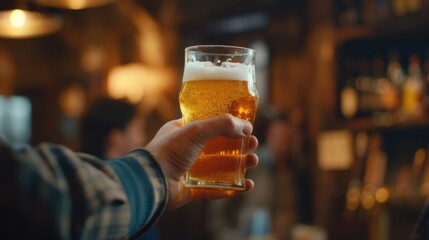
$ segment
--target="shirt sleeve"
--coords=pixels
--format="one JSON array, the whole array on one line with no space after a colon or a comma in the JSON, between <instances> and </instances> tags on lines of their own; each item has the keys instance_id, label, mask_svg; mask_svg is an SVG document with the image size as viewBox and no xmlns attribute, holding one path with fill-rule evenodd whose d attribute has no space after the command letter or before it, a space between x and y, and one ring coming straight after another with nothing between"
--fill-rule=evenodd
<instances>
[{"instance_id":1,"label":"shirt sleeve","mask_svg":"<svg viewBox=\"0 0 429 240\"><path fill-rule=\"evenodd\" d=\"M167 187L165 179L160 167L150 154L143 150L135 150L128 155L113 162L104 162L85 154L77 154L63 146L52 144L42 144L36 148L24 147L11 147L0 140L0 213L0 235L10 237L7 239L122 239L130 237L137 237L150 228L159 217L166 206L167 192Z\"/></svg>"}]
</instances>

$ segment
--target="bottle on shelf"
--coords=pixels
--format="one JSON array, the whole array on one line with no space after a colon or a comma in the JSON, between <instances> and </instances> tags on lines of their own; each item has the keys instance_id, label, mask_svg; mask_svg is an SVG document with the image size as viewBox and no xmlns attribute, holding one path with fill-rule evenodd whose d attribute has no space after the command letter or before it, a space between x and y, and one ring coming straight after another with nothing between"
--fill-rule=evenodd
<instances>
[{"instance_id":1,"label":"bottle on shelf","mask_svg":"<svg viewBox=\"0 0 429 240\"><path fill-rule=\"evenodd\" d=\"M378 101L375 95L375 82L372 75L371 70L371 65L370 61L366 58L362 58L359 62L359 76L357 77L355 82L356 88L359 94L359 98L358 105L359 107L358 112L362 115L366 115L364 116L371 115L376 109L377 111Z\"/></svg>"},{"instance_id":2,"label":"bottle on shelf","mask_svg":"<svg viewBox=\"0 0 429 240\"><path fill-rule=\"evenodd\" d=\"M363 23L368 24L370 25L375 23L377 19L377 6L376 1L370 0L363 0L362 3L362 17Z\"/></svg>"},{"instance_id":3,"label":"bottle on shelf","mask_svg":"<svg viewBox=\"0 0 429 240\"><path fill-rule=\"evenodd\" d=\"M417 15L420 14L423 10L424 4L422 0L393 0L392 5L392 9L396 16L400 17Z\"/></svg>"},{"instance_id":4,"label":"bottle on shelf","mask_svg":"<svg viewBox=\"0 0 429 240\"><path fill-rule=\"evenodd\" d=\"M419 191L423 183L423 171L426 159L426 149L424 148L419 148L415 152L411 168L412 185L413 189L413 195L415 196L420 194Z\"/></svg>"},{"instance_id":5,"label":"bottle on shelf","mask_svg":"<svg viewBox=\"0 0 429 240\"><path fill-rule=\"evenodd\" d=\"M429 113L429 47L426 47L425 50L425 57L423 63L423 81L425 90L425 94L424 99L425 109L426 113ZM428 1L429 3L429 0Z\"/></svg>"},{"instance_id":6,"label":"bottle on shelf","mask_svg":"<svg viewBox=\"0 0 429 240\"><path fill-rule=\"evenodd\" d=\"M396 112L400 106L400 93L404 80L404 74L401 66L399 62L399 56L395 50L391 50L388 57L387 69L386 70L387 79L389 82L389 87L385 94L383 94L382 99L383 104L386 109L391 112Z\"/></svg>"},{"instance_id":7,"label":"bottle on shelf","mask_svg":"<svg viewBox=\"0 0 429 240\"><path fill-rule=\"evenodd\" d=\"M340 97L340 108L342 115L346 118L353 118L356 114L358 110L358 94L353 84L353 79L349 79L347 82L346 86L341 90Z\"/></svg>"},{"instance_id":8,"label":"bottle on shelf","mask_svg":"<svg viewBox=\"0 0 429 240\"><path fill-rule=\"evenodd\" d=\"M390 6L389 6L390 1L388 0L377 0L375 1L376 5L376 14L378 18L377 19L378 21L382 21L387 20L390 16Z\"/></svg>"},{"instance_id":9,"label":"bottle on shelf","mask_svg":"<svg viewBox=\"0 0 429 240\"><path fill-rule=\"evenodd\" d=\"M387 155L382 149L382 141L381 136L377 134L373 134L370 139L366 166L365 167L365 172L363 178L363 187L361 195L361 204L364 209L369 210L377 204L386 202L388 200L388 196L377 196L380 194L379 190L384 189L381 191L385 190L384 184L387 162Z\"/></svg>"},{"instance_id":10,"label":"bottle on shelf","mask_svg":"<svg viewBox=\"0 0 429 240\"><path fill-rule=\"evenodd\" d=\"M348 118L348 119L353 118L356 114L358 110L358 92L355 86L356 74L355 64L355 60L351 58L346 59L346 63L344 69L345 72L344 75L347 79L345 86L341 87L339 103L340 101L340 111L343 117Z\"/></svg>"},{"instance_id":11,"label":"bottle on shelf","mask_svg":"<svg viewBox=\"0 0 429 240\"><path fill-rule=\"evenodd\" d=\"M424 112L424 85L422 73L420 65L420 59L417 54L412 54L409 59L408 75L405 80L402 91L402 104L401 109L403 114L406 119L416 117L421 117Z\"/></svg>"},{"instance_id":12,"label":"bottle on shelf","mask_svg":"<svg viewBox=\"0 0 429 240\"><path fill-rule=\"evenodd\" d=\"M392 6L394 14L399 17L402 17L406 15L408 10L407 11L408 6L407 2L409 1L407 0L393 0Z\"/></svg>"},{"instance_id":13,"label":"bottle on shelf","mask_svg":"<svg viewBox=\"0 0 429 240\"><path fill-rule=\"evenodd\" d=\"M389 93L390 89L390 83L387 79L385 72L385 66L384 59L380 55L376 55L371 59L371 63L368 59L363 59L361 64L361 75L356 79L357 83L357 87L360 93L359 98L359 110L369 116L373 116L378 113L384 113L389 112L390 105L393 105L384 95Z\"/></svg>"},{"instance_id":14,"label":"bottle on shelf","mask_svg":"<svg viewBox=\"0 0 429 240\"><path fill-rule=\"evenodd\" d=\"M351 216L355 217L358 210L361 205L360 201L361 197L362 189L362 183L365 172L368 154L369 145L369 141L370 137L368 133L364 131L362 131L355 134L354 145L355 163L351 171L351 179L348 185L348 189L346 193L346 208L349 213L353 213Z\"/></svg>"},{"instance_id":15,"label":"bottle on shelf","mask_svg":"<svg viewBox=\"0 0 429 240\"><path fill-rule=\"evenodd\" d=\"M343 27L347 27L359 24L360 22L360 12L359 1L355 0L340 0L338 4L339 8L338 19L337 19L339 26Z\"/></svg>"},{"instance_id":16,"label":"bottle on shelf","mask_svg":"<svg viewBox=\"0 0 429 240\"><path fill-rule=\"evenodd\" d=\"M424 197L429 197L429 145L426 150L425 162L423 164L421 175L420 191L420 195Z\"/></svg>"},{"instance_id":17,"label":"bottle on shelf","mask_svg":"<svg viewBox=\"0 0 429 240\"><path fill-rule=\"evenodd\" d=\"M421 196L427 196L429 188L428 181L429 177L428 173L427 156L427 149L423 148L419 148L415 151L411 164L405 164L400 167L396 181L393 187L393 194L395 198L402 201L411 202L419 201Z\"/></svg>"},{"instance_id":18,"label":"bottle on shelf","mask_svg":"<svg viewBox=\"0 0 429 240\"><path fill-rule=\"evenodd\" d=\"M390 17L391 13L390 1L388 0L363 0L362 3L362 11L361 16L363 23L371 25L376 23L380 21L384 21L388 19Z\"/></svg>"},{"instance_id":19,"label":"bottle on shelf","mask_svg":"<svg viewBox=\"0 0 429 240\"><path fill-rule=\"evenodd\" d=\"M340 96L340 109L341 113L345 118L362 117L369 117L377 115L379 113L389 113L397 107L398 103L395 85L386 77L385 62L382 56L377 55L370 60L368 57L363 57L353 61L355 63L352 70L348 69L345 71L344 75L347 80L345 86L341 87Z\"/></svg>"},{"instance_id":20,"label":"bottle on shelf","mask_svg":"<svg viewBox=\"0 0 429 240\"><path fill-rule=\"evenodd\" d=\"M422 5L422 0L408 0L407 2L406 0L407 6L407 11L409 15L415 15L419 14L422 10L423 4Z\"/></svg>"},{"instance_id":21,"label":"bottle on shelf","mask_svg":"<svg viewBox=\"0 0 429 240\"><path fill-rule=\"evenodd\" d=\"M394 105L390 95L393 88L391 82L386 78L385 64L384 59L379 55L377 55L373 58L372 65L375 86L374 87L376 96L378 96L379 105L381 105L377 107L382 111L389 112L393 109Z\"/></svg>"}]
</instances>

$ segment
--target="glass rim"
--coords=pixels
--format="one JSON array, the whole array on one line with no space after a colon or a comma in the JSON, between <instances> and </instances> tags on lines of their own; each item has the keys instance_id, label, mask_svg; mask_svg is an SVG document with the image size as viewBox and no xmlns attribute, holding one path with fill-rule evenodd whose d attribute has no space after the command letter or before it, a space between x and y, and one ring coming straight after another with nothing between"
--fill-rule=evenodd
<instances>
[{"instance_id":1,"label":"glass rim","mask_svg":"<svg viewBox=\"0 0 429 240\"><path fill-rule=\"evenodd\" d=\"M185 48L185 52L195 52L199 49L217 49L222 50L220 49L236 50L241 52L230 52L232 53L226 52L206 51L202 51L202 53L207 54L213 54L220 55L218 54L225 55L241 55L246 54L255 55L256 51L253 49L245 47L230 45L215 45L217 44L212 45L208 44L209 45L195 45L189 46Z\"/></svg>"}]
</instances>

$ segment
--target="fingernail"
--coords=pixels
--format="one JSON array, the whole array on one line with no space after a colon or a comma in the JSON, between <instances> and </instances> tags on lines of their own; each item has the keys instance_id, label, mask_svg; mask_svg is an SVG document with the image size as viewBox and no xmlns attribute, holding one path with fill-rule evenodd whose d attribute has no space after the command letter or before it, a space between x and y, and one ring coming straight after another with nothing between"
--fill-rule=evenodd
<instances>
[{"instance_id":1,"label":"fingernail","mask_svg":"<svg viewBox=\"0 0 429 240\"><path fill-rule=\"evenodd\" d=\"M242 130L243 134L247 136L248 135L250 135L253 129L253 128L250 122L246 121L245 120Z\"/></svg>"}]
</instances>

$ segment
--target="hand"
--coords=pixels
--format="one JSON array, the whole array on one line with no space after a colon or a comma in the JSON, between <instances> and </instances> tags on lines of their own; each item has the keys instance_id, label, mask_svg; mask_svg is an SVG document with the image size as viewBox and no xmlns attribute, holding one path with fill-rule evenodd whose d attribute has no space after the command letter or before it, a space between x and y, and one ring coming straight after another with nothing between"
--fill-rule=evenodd
<instances>
[{"instance_id":1,"label":"hand","mask_svg":"<svg viewBox=\"0 0 429 240\"><path fill-rule=\"evenodd\" d=\"M258 144L256 137L250 135L252 131L252 125L246 121L227 114L204 120L192 122L184 126L181 119L171 121L165 124L158 132L152 141L147 145L146 149L153 154L161 166L167 179L169 186L169 196L167 210L172 210L182 206L194 200L201 199L216 199L230 197L253 189L254 184L252 180L246 179L246 189L243 191L199 189L200 188L189 188L185 187L183 177L185 173L189 170L198 157L209 140L219 136L223 136L231 138L238 138L249 137L249 142L247 152L255 149ZM248 153L246 159L246 168L256 167L258 161L258 157L252 153Z\"/></svg>"}]
</instances>

